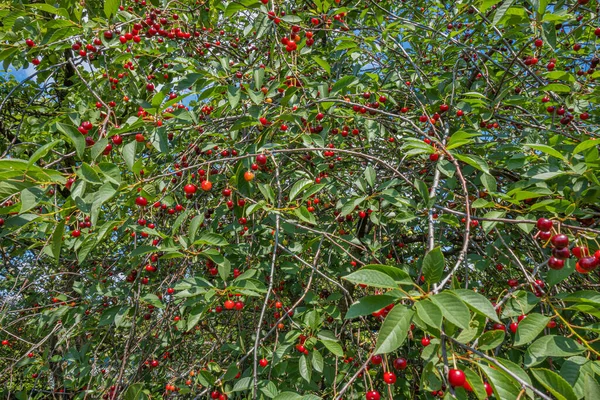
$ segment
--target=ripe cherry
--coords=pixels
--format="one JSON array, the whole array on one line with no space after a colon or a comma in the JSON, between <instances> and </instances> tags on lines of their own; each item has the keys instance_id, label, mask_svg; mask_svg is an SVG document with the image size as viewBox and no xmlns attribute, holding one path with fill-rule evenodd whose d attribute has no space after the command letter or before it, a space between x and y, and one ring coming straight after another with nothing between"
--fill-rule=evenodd
<instances>
[{"instance_id":1,"label":"ripe cherry","mask_svg":"<svg viewBox=\"0 0 600 400\"><path fill-rule=\"evenodd\" d=\"M138 206L143 207L147 206L148 204L148 200L145 198L141 196L140 196L136 198L135 202Z\"/></svg>"},{"instance_id":2,"label":"ripe cherry","mask_svg":"<svg viewBox=\"0 0 600 400\"><path fill-rule=\"evenodd\" d=\"M381 396L380 396L379 392L373 390L366 393L366 400L380 400Z\"/></svg>"},{"instance_id":3,"label":"ripe cherry","mask_svg":"<svg viewBox=\"0 0 600 400\"><path fill-rule=\"evenodd\" d=\"M431 340L427 337L423 337L421 340L421 342L422 346L426 347L427 346L431 343Z\"/></svg>"},{"instance_id":4,"label":"ripe cherry","mask_svg":"<svg viewBox=\"0 0 600 400\"><path fill-rule=\"evenodd\" d=\"M259 365L264 368L265 367L268 365L268 360L264 358L259 361Z\"/></svg>"},{"instance_id":5,"label":"ripe cherry","mask_svg":"<svg viewBox=\"0 0 600 400\"><path fill-rule=\"evenodd\" d=\"M375 365L380 365L382 363L383 359L381 355L373 355L371 358L371 363Z\"/></svg>"},{"instance_id":6,"label":"ripe cherry","mask_svg":"<svg viewBox=\"0 0 600 400\"><path fill-rule=\"evenodd\" d=\"M393 365L395 369L399 370L403 370L407 368L407 360L404 358L397 358L396 360L395 358Z\"/></svg>"},{"instance_id":7,"label":"ripe cherry","mask_svg":"<svg viewBox=\"0 0 600 400\"><path fill-rule=\"evenodd\" d=\"M487 382L484 383L484 388L486 392L487 396L492 396L493 394L493 389L489 383Z\"/></svg>"},{"instance_id":8,"label":"ripe cherry","mask_svg":"<svg viewBox=\"0 0 600 400\"><path fill-rule=\"evenodd\" d=\"M383 374L383 376L384 382L390 385L394 384L396 381L396 375L392 372L387 372Z\"/></svg>"},{"instance_id":9,"label":"ripe cherry","mask_svg":"<svg viewBox=\"0 0 600 400\"><path fill-rule=\"evenodd\" d=\"M569 241L568 237L564 234L556 234L558 235L554 235L551 239L551 243L553 247L561 249L566 247L569 245Z\"/></svg>"},{"instance_id":10,"label":"ripe cherry","mask_svg":"<svg viewBox=\"0 0 600 400\"><path fill-rule=\"evenodd\" d=\"M557 258L553 256L548 260L548 264L549 268L556 270L559 270L563 268L565 263L563 259L561 259Z\"/></svg>"},{"instance_id":11,"label":"ripe cherry","mask_svg":"<svg viewBox=\"0 0 600 400\"><path fill-rule=\"evenodd\" d=\"M184 186L184 192L187 194L192 194L196 193L197 189L198 188L194 185L192 184L188 184Z\"/></svg>"},{"instance_id":12,"label":"ripe cherry","mask_svg":"<svg viewBox=\"0 0 600 400\"><path fill-rule=\"evenodd\" d=\"M448 376L448 380L451 386L455 387L459 387L464 385L466 381L466 377L464 372L460 370L456 369L450 369Z\"/></svg>"},{"instance_id":13,"label":"ripe cherry","mask_svg":"<svg viewBox=\"0 0 600 400\"><path fill-rule=\"evenodd\" d=\"M265 165L267 163L267 159L266 155L262 154L258 154L256 158L256 162L261 165Z\"/></svg>"},{"instance_id":14,"label":"ripe cherry","mask_svg":"<svg viewBox=\"0 0 600 400\"><path fill-rule=\"evenodd\" d=\"M235 303L231 300L226 300L224 304L225 309L230 310L234 308L235 307Z\"/></svg>"},{"instance_id":15,"label":"ripe cherry","mask_svg":"<svg viewBox=\"0 0 600 400\"><path fill-rule=\"evenodd\" d=\"M512 322L509 326L510 331L514 334L516 334L517 329L518 327L518 323L516 322Z\"/></svg>"}]
</instances>

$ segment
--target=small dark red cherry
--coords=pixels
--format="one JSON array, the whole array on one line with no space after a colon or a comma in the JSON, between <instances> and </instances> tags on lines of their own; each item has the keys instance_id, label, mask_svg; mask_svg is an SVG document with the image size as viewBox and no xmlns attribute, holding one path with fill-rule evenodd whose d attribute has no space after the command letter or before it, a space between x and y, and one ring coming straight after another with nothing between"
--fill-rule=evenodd
<instances>
[{"instance_id":1,"label":"small dark red cherry","mask_svg":"<svg viewBox=\"0 0 600 400\"><path fill-rule=\"evenodd\" d=\"M404 358L398 358L394 360L394 368L398 370L403 370L407 368L407 360Z\"/></svg>"},{"instance_id":2,"label":"small dark red cherry","mask_svg":"<svg viewBox=\"0 0 600 400\"><path fill-rule=\"evenodd\" d=\"M563 234L556 234L558 235L554 235L551 239L551 243L553 247L560 249L567 247L568 247L569 243L569 239L568 239L567 235Z\"/></svg>"},{"instance_id":3,"label":"small dark red cherry","mask_svg":"<svg viewBox=\"0 0 600 400\"><path fill-rule=\"evenodd\" d=\"M548 260L548 264L549 268L556 270L559 270L563 268L564 266L564 261L563 259L559 259L553 256Z\"/></svg>"},{"instance_id":4,"label":"small dark red cherry","mask_svg":"<svg viewBox=\"0 0 600 400\"><path fill-rule=\"evenodd\" d=\"M555 248L552 250L552 254L554 257L562 260L567 259L570 257L570 253L571 253L569 249L565 247L561 249Z\"/></svg>"},{"instance_id":5,"label":"small dark red cherry","mask_svg":"<svg viewBox=\"0 0 600 400\"><path fill-rule=\"evenodd\" d=\"M382 363L383 359L381 355L373 355L371 358L371 363L375 365L380 365Z\"/></svg>"}]
</instances>

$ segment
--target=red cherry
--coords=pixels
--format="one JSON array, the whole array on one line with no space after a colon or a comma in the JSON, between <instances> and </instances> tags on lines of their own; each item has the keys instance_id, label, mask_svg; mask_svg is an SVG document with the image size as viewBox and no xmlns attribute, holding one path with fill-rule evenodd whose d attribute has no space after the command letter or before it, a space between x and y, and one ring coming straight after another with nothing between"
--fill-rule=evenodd
<instances>
[{"instance_id":1,"label":"red cherry","mask_svg":"<svg viewBox=\"0 0 600 400\"><path fill-rule=\"evenodd\" d=\"M551 230L553 225L552 221L546 218L539 218L536 224L537 227L540 231L547 232Z\"/></svg>"},{"instance_id":2,"label":"red cherry","mask_svg":"<svg viewBox=\"0 0 600 400\"><path fill-rule=\"evenodd\" d=\"M583 246L575 246L571 251L572 254L578 259L580 259L585 256L589 256L590 255L589 250L587 247Z\"/></svg>"},{"instance_id":3,"label":"red cherry","mask_svg":"<svg viewBox=\"0 0 600 400\"><path fill-rule=\"evenodd\" d=\"M379 392L373 390L366 393L366 400L380 400L381 396L380 396Z\"/></svg>"},{"instance_id":4,"label":"red cherry","mask_svg":"<svg viewBox=\"0 0 600 400\"><path fill-rule=\"evenodd\" d=\"M451 386L455 387L459 387L464 385L466 381L466 377L464 372L460 370L456 369L450 369L448 376L448 380Z\"/></svg>"},{"instance_id":5,"label":"red cherry","mask_svg":"<svg viewBox=\"0 0 600 400\"><path fill-rule=\"evenodd\" d=\"M511 280L507 280L509 281L507 282L510 287L514 287L518 286L519 283L518 280L514 279L509 279Z\"/></svg>"},{"instance_id":6,"label":"red cherry","mask_svg":"<svg viewBox=\"0 0 600 400\"><path fill-rule=\"evenodd\" d=\"M394 384L396 381L396 375L392 372L385 372L383 376L384 382L390 385Z\"/></svg>"},{"instance_id":7,"label":"red cherry","mask_svg":"<svg viewBox=\"0 0 600 400\"><path fill-rule=\"evenodd\" d=\"M194 185L192 184L188 184L184 186L184 192L187 194L192 194L196 193L197 189L198 188Z\"/></svg>"},{"instance_id":8,"label":"red cherry","mask_svg":"<svg viewBox=\"0 0 600 400\"><path fill-rule=\"evenodd\" d=\"M518 327L518 323L516 322L512 322L509 326L510 331L514 334L516 334L517 329Z\"/></svg>"},{"instance_id":9,"label":"red cherry","mask_svg":"<svg viewBox=\"0 0 600 400\"><path fill-rule=\"evenodd\" d=\"M262 154L259 154L256 158L256 162L261 165L265 165L267 163L267 159L266 155Z\"/></svg>"},{"instance_id":10,"label":"red cherry","mask_svg":"<svg viewBox=\"0 0 600 400\"><path fill-rule=\"evenodd\" d=\"M155 368L159 366L159 364L158 360L153 360L150 362L150 366L153 368Z\"/></svg>"},{"instance_id":11,"label":"red cherry","mask_svg":"<svg viewBox=\"0 0 600 400\"><path fill-rule=\"evenodd\" d=\"M493 390L491 386L488 382L485 382L484 384L484 388L488 396L492 396L493 394Z\"/></svg>"},{"instance_id":12,"label":"red cherry","mask_svg":"<svg viewBox=\"0 0 600 400\"><path fill-rule=\"evenodd\" d=\"M427 346L431 343L430 339L427 337L423 337L421 340L421 342L422 346L426 347Z\"/></svg>"},{"instance_id":13,"label":"red cherry","mask_svg":"<svg viewBox=\"0 0 600 400\"><path fill-rule=\"evenodd\" d=\"M399 370L403 370L407 368L407 360L404 358L398 358L396 359L395 359L393 364L395 369Z\"/></svg>"},{"instance_id":14,"label":"red cherry","mask_svg":"<svg viewBox=\"0 0 600 400\"><path fill-rule=\"evenodd\" d=\"M113 143L113 144L118 145L122 144L123 140L121 136L119 135L113 135L111 139Z\"/></svg>"},{"instance_id":15,"label":"red cherry","mask_svg":"<svg viewBox=\"0 0 600 400\"><path fill-rule=\"evenodd\" d=\"M441 112L445 112L449 110L449 105L445 104L443 104L439 106L440 113Z\"/></svg>"},{"instance_id":16,"label":"red cherry","mask_svg":"<svg viewBox=\"0 0 600 400\"><path fill-rule=\"evenodd\" d=\"M371 358L371 363L375 365L380 365L382 363L383 359L381 355L373 355Z\"/></svg>"},{"instance_id":17,"label":"red cherry","mask_svg":"<svg viewBox=\"0 0 600 400\"><path fill-rule=\"evenodd\" d=\"M268 365L268 360L263 358L259 361L259 365L264 368L265 367Z\"/></svg>"},{"instance_id":18,"label":"red cherry","mask_svg":"<svg viewBox=\"0 0 600 400\"><path fill-rule=\"evenodd\" d=\"M558 235L554 235L551 239L551 243L553 247L561 249L562 248L568 247L569 243L569 241L568 237L564 234L556 234Z\"/></svg>"},{"instance_id":19,"label":"red cherry","mask_svg":"<svg viewBox=\"0 0 600 400\"><path fill-rule=\"evenodd\" d=\"M549 268L556 270L559 270L563 268L564 266L564 261L565 260L556 258L553 256L548 260L548 264Z\"/></svg>"},{"instance_id":20,"label":"red cherry","mask_svg":"<svg viewBox=\"0 0 600 400\"><path fill-rule=\"evenodd\" d=\"M230 310L234 308L235 307L235 303L231 300L226 300L224 304L225 309Z\"/></svg>"},{"instance_id":21,"label":"red cherry","mask_svg":"<svg viewBox=\"0 0 600 400\"><path fill-rule=\"evenodd\" d=\"M147 206L148 202L149 201L145 198L141 196L136 198L135 202L138 206L143 207Z\"/></svg>"},{"instance_id":22,"label":"red cherry","mask_svg":"<svg viewBox=\"0 0 600 400\"><path fill-rule=\"evenodd\" d=\"M579 265L580 269L584 270L586 272L590 272L595 269L598 265L598 261L595 257L591 256L585 256L587 257L582 257L577 264Z\"/></svg>"},{"instance_id":23,"label":"red cherry","mask_svg":"<svg viewBox=\"0 0 600 400\"><path fill-rule=\"evenodd\" d=\"M555 258L563 260L569 258L571 254L570 249L566 247L561 249L555 248L552 250L552 254Z\"/></svg>"}]
</instances>

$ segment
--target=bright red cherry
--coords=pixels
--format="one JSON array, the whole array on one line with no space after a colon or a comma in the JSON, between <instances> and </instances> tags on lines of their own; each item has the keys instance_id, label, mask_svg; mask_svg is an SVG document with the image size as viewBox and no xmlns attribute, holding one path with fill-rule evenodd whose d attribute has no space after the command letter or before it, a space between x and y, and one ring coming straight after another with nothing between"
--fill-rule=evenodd
<instances>
[{"instance_id":1,"label":"bright red cherry","mask_svg":"<svg viewBox=\"0 0 600 400\"><path fill-rule=\"evenodd\" d=\"M366 400L380 400L381 396L380 396L379 392L373 390L366 393Z\"/></svg>"},{"instance_id":2,"label":"bright red cherry","mask_svg":"<svg viewBox=\"0 0 600 400\"><path fill-rule=\"evenodd\" d=\"M387 372L383 374L383 376L384 382L390 385L394 384L396 381L396 375L392 372Z\"/></svg>"},{"instance_id":3,"label":"bright red cherry","mask_svg":"<svg viewBox=\"0 0 600 400\"><path fill-rule=\"evenodd\" d=\"M427 337L423 337L421 340L421 342L422 346L426 347L427 346L431 343L431 340Z\"/></svg>"},{"instance_id":4,"label":"bright red cherry","mask_svg":"<svg viewBox=\"0 0 600 400\"><path fill-rule=\"evenodd\" d=\"M455 387L459 387L464 385L466 381L466 377L464 372L460 370L456 369L450 369L448 376L448 380L451 386Z\"/></svg>"},{"instance_id":5,"label":"bright red cherry","mask_svg":"<svg viewBox=\"0 0 600 400\"><path fill-rule=\"evenodd\" d=\"M512 322L509 326L510 331L514 334L516 334L517 329L518 327L518 323L516 322Z\"/></svg>"},{"instance_id":6,"label":"bright red cherry","mask_svg":"<svg viewBox=\"0 0 600 400\"><path fill-rule=\"evenodd\" d=\"M225 309L230 310L234 308L235 307L235 303L231 300L226 300L224 304Z\"/></svg>"},{"instance_id":7,"label":"bright red cherry","mask_svg":"<svg viewBox=\"0 0 600 400\"><path fill-rule=\"evenodd\" d=\"M590 255L589 250L587 247L583 246L575 246L571 251L572 254L578 259L580 259L585 256L589 256Z\"/></svg>"},{"instance_id":8,"label":"bright red cherry","mask_svg":"<svg viewBox=\"0 0 600 400\"><path fill-rule=\"evenodd\" d=\"M192 194L196 193L197 189L196 185L190 184L188 184L184 186L184 192L187 194Z\"/></svg>"},{"instance_id":9,"label":"bright red cherry","mask_svg":"<svg viewBox=\"0 0 600 400\"><path fill-rule=\"evenodd\" d=\"M265 367L268 365L268 360L264 358L259 361L259 365L264 368Z\"/></svg>"},{"instance_id":10,"label":"bright red cherry","mask_svg":"<svg viewBox=\"0 0 600 400\"><path fill-rule=\"evenodd\" d=\"M258 154L256 158L256 162L261 165L265 165L267 163L267 159L266 155L262 154Z\"/></svg>"},{"instance_id":11,"label":"bright red cherry","mask_svg":"<svg viewBox=\"0 0 600 400\"><path fill-rule=\"evenodd\" d=\"M135 202L138 206L143 207L147 206L148 202L149 201L145 198L141 196L140 196L136 198Z\"/></svg>"},{"instance_id":12,"label":"bright red cherry","mask_svg":"<svg viewBox=\"0 0 600 400\"><path fill-rule=\"evenodd\" d=\"M373 355L371 358L371 363L375 365L380 365L382 363L383 359L381 355Z\"/></svg>"},{"instance_id":13,"label":"bright red cherry","mask_svg":"<svg viewBox=\"0 0 600 400\"><path fill-rule=\"evenodd\" d=\"M487 382L484 383L484 388L488 396L492 396L493 394L493 389L489 383Z\"/></svg>"}]
</instances>

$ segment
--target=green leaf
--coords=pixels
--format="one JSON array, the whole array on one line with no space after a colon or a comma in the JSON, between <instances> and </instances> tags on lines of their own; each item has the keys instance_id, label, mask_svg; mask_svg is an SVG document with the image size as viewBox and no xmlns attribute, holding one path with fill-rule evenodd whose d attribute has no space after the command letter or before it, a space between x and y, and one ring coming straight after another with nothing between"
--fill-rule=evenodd
<instances>
[{"instance_id":1,"label":"green leaf","mask_svg":"<svg viewBox=\"0 0 600 400\"><path fill-rule=\"evenodd\" d=\"M541 363L548 357L566 357L579 354L585 351L585 348L573 339L561 336L551 335L543 336L531 344L528 348L525 355L524 362L525 367L530 367Z\"/></svg>"},{"instance_id":2,"label":"green leaf","mask_svg":"<svg viewBox=\"0 0 600 400\"><path fill-rule=\"evenodd\" d=\"M290 191L289 197L289 201L291 202L295 199L298 194L310 186L314 184L312 180L308 179L301 179L296 182L295 182Z\"/></svg>"},{"instance_id":3,"label":"green leaf","mask_svg":"<svg viewBox=\"0 0 600 400\"><path fill-rule=\"evenodd\" d=\"M559 400L578 400L571 386L558 374L550 370L542 368L537 369L531 369L533 376L550 392Z\"/></svg>"},{"instance_id":4,"label":"green leaf","mask_svg":"<svg viewBox=\"0 0 600 400\"><path fill-rule=\"evenodd\" d=\"M204 214L200 214L200 215L195 216L192 220L189 226L188 235L189 240L192 242L195 240L196 234L200 226L204 220Z\"/></svg>"},{"instance_id":5,"label":"green leaf","mask_svg":"<svg viewBox=\"0 0 600 400\"><path fill-rule=\"evenodd\" d=\"M429 298L443 311L443 317L455 325L463 329L467 329L469 325L470 317L469 309L462 300L455 295L448 292L442 292Z\"/></svg>"},{"instance_id":6,"label":"green leaf","mask_svg":"<svg viewBox=\"0 0 600 400\"><path fill-rule=\"evenodd\" d=\"M300 400L304 397L300 395L292 392L282 392L273 399L274 400Z\"/></svg>"},{"instance_id":7,"label":"green leaf","mask_svg":"<svg viewBox=\"0 0 600 400\"><path fill-rule=\"evenodd\" d=\"M423 200L425 204L428 204L430 200L430 194L427 185L423 181L415 179L414 183L417 190L420 196Z\"/></svg>"},{"instance_id":8,"label":"green leaf","mask_svg":"<svg viewBox=\"0 0 600 400\"><path fill-rule=\"evenodd\" d=\"M372 188L375 187L376 177L376 173L373 167L372 166L368 166L364 171L364 175L365 179L367 182Z\"/></svg>"},{"instance_id":9,"label":"green leaf","mask_svg":"<svg viewBox=\"0 0 600 400\"><path fill-rule=\"evenodd\" d=\"M99 184L103 183L96 171L88 164L84 162L85 163L82 163L79 170L81 178L85 180L87 182L93 184Z\"/></svg>"},{"instance_id":10,"label":"green leaf","mask_svg":"<svg viewBox=\"0 0 600 400\"><path fill-rule=\"evenodd\" d=\"M443 319L442 310L434 303L430 299L425 299L415 303L416 313L417 311L417 316L427 324L439 330L441 329L442 319Z\"/></svg>"},{"instance_id":11,"label":"green leaf","mask_svg":"<svg viewBox=\"0 0 600 400\"><path fill-rule=\"evenodd\" d=\"M494 308L490 301L487 298L480 294L471 290L463 289L456 289L451 292L456 295L473 311L490 319L496 322L500 322L500 321Z\"/></svg>"},{"instance_id":12,"label":"green leaf","mask_svg":"<svg viewBox=\"0 0 600 400\"><path fill-rule=\"evenodd\" d=\"M490 367L486 365L479 364L479 367L487 377L489 382L493 389L495 397L502 400L517 399L521 390L520 387L516 381L504 372Z\"/></svg>"},{"instance_id":13,"label":"green leaf","mask_svg":"<svg viewBox=\"0 0 600 400\"><path fill-rule=\"evenodd\" d=\"M122 151L122 155L130 171L133 171L133 169L135 162L137 146L137 142L135 141L131 141L123 147Z\"/></svg>"},{"instance_id":14,"label":"green leaf","mask_svg":"<svg viewBox=\"0 0 600 400\"><path fill-rule=\"evenodd\" d=\"M318 350L314 349L313 349L310 354L311 354L311 363L314 369L319 372L321 373L323 372L324 364L323 358L321 354Z\"/></svg>"},{"instance_id":15,"label":"green leaf","mask_svg":"<svg viewBox=\"0 0 600 400\"><path fill-rule=\"evenodd\" d=\"M388 288L397 289L398 285L394 279L388 275L382 272L375 270L364 269L360 269L342 278L356 284L363 284L371 287Z\"/></svg>"},{"instance_id":16,"label":"green leaf","mask_svg":"<svg viewBox=\"0 0 600 400\"><path fill-rule=\"evenodd\" d=\"M597 400L600 398L599 393L600 395L600 385L594 377L589 374L585 376L585 391L584 389L585 396L585 400Z\"/></svg>"},{"instance_id":17,"label":"green leaf","mask_svg":"<svg viewBox=\"0 0 600 400\"><path fill-rule=\"evenodd\" d=\"M327 61L323 59L316 56L312 56L313 61L323 68L329 75L331 72L331 67Z\"/></svg>"},{"instance_id":18,"label":"green leaf","mask_svg":"<svg viewBox=\"0 0 600 400\"><path fill-rule=\"evenodd\" d=\"M503 343L505 338L505 332L502 330L490 330L481 335L479 339L478 344L479 349L484 351L493 349L497 347Z\"/></svg>"},{"instance_id":19,"label":"green leaf","mask_svg":"<svg viewBox=\"0 0 600 400\"><path fill-rule=\"evenodd\" d=\"M530 311L539 303L540 299L530 292L526 292L522 290L518 290L512 294L510 299L505 303L504 309L502 313L502 318L506 318L511 317L518 316L526 314Z\"/></svg>"},{"instance_id":20,"label":"green leaf","mask_svg":"<svg viewBox=\"0 0 600 400\"><path fill-rule=\"evenodd\" d=\"M123 400L144 400L149 399L148 392L147 390L144 390L144 383L137 383L130 385L127 389L123 394Z\"/></svg>"},{"instance_id":21,"label":"green leaf","mask_svg":"<svg viewBox=\"0 0 600 400\"><path fill-rule=\"evenodd\" d=\"M518 323L518 327L515 335L514 346L521 346L530 342L534 340L544 329L550 320L550 318L537 313L531 313L525 318Z\"/></svg>"},{"instance_id":22,"label":"green leaf","mask_svg":"<svg viewBox=\"0 0 600 400\"><path fill-rule=\"evenodd\" d=\"M214 233L205 233L197 240L192 243L195 245L204 245L217 246L221 247L223 246L227 246L229 243L222 235Z\"/></svg>"},{"instance_id":23,"label":"green leaf","mask_svg":"<svg viewBox=\"0 0 600 400\"><path fill-rule=\"evenodd\" d=\"M301 220L307 223L314 225L316 224L316 221L313 214L309 212L307 208L304 206L300 206L294 210L294 214Z\"/></svg>"},{"instance_id":24,"label":"green leaf","mask_svg":"<svg viewBox=\"0 0 600 400\"><path fill-rule=\"evenodd\" d=\"M39 147L29 159L28 163L28 167L30 167L35 164L36 161L45 156L48 152L49 151L58 144L62 143L62 140L58 139Z\"/></svg>"},{"instance_id":25,"label":"green leaf","mask_svg":"<svg viewBox=\"0 0 600 400\"><path fill-rule=\"evenodd\" d=\"M310 383L312 375L312 367L307 357L303 354L302 354L299 359L299 368L300 374L304 380L305 380Z\"/></svg>"},{"instance_id":26,"label":"green leaf","mask_svg":"<svg viewBox=\"0 0 600 400\"><path fill-rule=\"evenodd\" d=\"M228 100L232 109L235 109L241 98L241 91L239 87L237 87L230 85L228 88L227 92ZM234 3L229 3L232 4L236 4Z\"/></svg>"},{"instance_id":27,"label":"green leaf","mask_svg":"<svg viewBox=\"0 0 600 400\"><path fill-rule=\"evenodd\" d=\"M406 339L410 325L414 312L403 305L396 305L389 313L383 323L378 335L374 353L379 354L384 354L392 352L401 346Z\"/></svg>"},{"instance_id":28,"label":"green leaf","mask_svg":"<svg viewBox=\"0 0 600 400\"><path fill-rule=\"evenodd\" d=\"M339 91L343 91L343 89L345 89L349 86L353 85L357 80L357 78L353 76L344 76L335 82L330 93L330 95L332 95Z\"/></svg>"},{"instance_id":29,"label":"green leaf","mask_svg":"<svg viewBox=\"0 0 600 400\"><path fill-rule=\"evenodd\" d=\"M423 260L423 275L427 283L431 285L438 282L442 279L442 275L444 270L445 261L441 248L437 247L432 250L426 254Z\"/></svg>"},{"instance_id":30,"label":"green leaf","mask_svg":"<svg viewBox=\"0 0 600 400\"><path fill-rule=\"evenodd\" d=\"M549 146L541 144L536 144L527 143L523 144L524 147L528 147L535 150L540 151L556 158L563 160L565 159L563 154L557 150Z\"/></svg>"},{"instance_id":31,"label":"green leaf","mask_svg":"<svg viewBox=\"0 0 600 400\"><path fill-rule=\"evenodd\" d=\"M393 303L396 299L396 297L383 295L376 295L372 296L367 296L363 297L353 304L351 305L346 314L345 319L350 319L355 318L361 316L368 315L374 312L378 311L387 306Z\"/></svg>"},{"instance_id":32,"label":"green leaf","mask_svg":"<svg viewBox=\"0 0 600 400\"><path fill-rule=\"evenodd\" d=\"M497 8L492 21L492 26L496 26L498 23L506 13L509 8L510 8L514 1L515 0L504 0L501 5Z\"/></svg>"},{"instance_id":33,"label":"green leaf","mask_svg":"<svg viewBox=\"0 0 600 400\"><path fill-rule=\"evenodd\" d=\"M22 214L28 211L37 206L37 205L41 200L44 196L44 192L41 188L37 187L31 187L24 189L21 193L21 208L18 214Z\"/></svg>"},{"instance_id":34,"label":"green leaf","mask_svg":"<svg viewBox=\"0 0 600 400\"><path fill-rule=\"evenodd\" d=\"M344 353L343 349L340 344L335 341L331 340L325 340L321 338L321 341L325 347L326 348L333 354L339 357L343 357Z\"/></svg>"},{"instance_id":35,"label":"green leaf","mask_svg":"<svg viewBox=\"0 0 600 400\"><path fill-rule=\"evenodd\" d=\"M51 249L57 263L59 260L62 243L62 237L64 233L65 224L65 220L63 218L56 226L54 232L52 236L52 245Z\"/></svg>"},{"instance_id":36,"label":"green leaf","mask_svg":"<svg viewBox=\"0 0 600 400\"><path fill-rule=\"evenodd\" d=\"M597 140L587 140L578 144L573 151L573 155L577 154L588 149L599 146L600 145Z\"/></svg>"},{"instance_id":37,"label":"green leaf","mask_svg":"<svg viewBox=\"0 0 600 400\"><path fill-rule=\"evenodd\" d=\"M117 13L119 5L120 5L120 0L104 0L104 12L106 17L109 18Z\"/></svg>"},{"instance_id":38,"label":"green leaf","mask_svg":"<svg viewBox=\"0 0 600 400\"><path fill-rule=\"evenodd\" d=\"M76 152L79 158L82 158L85 151L86 145L84 136L73 126L61 123L56 123L57 129L68 137L73 144L76 150Z\"/></svg>"},{"instance_id":39,"label":"green leaf","mask_svg":"<svg viewBox=\"0 0 600 400\"><path fill-rule=\"evenodd\" d=\"M570 93L571 89L568 85L563 84L559 83L551 83L541 88L540 89L540 90L556 92L557 93Z\"/></svg>"}]
</instances>

